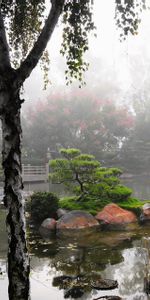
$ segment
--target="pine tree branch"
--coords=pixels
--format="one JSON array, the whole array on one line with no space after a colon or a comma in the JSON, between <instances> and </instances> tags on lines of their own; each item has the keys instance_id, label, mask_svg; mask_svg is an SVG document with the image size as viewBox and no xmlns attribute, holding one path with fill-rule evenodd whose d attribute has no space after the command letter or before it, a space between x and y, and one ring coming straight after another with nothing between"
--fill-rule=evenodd
<instances>
[{"instance_id":1,"label":"pine tree branch","mask_svg":"<svg viewBox=\"0 0 150 300\"><path fill-rule=\"evenodd\" d=\"M29 77L32 71L36 66L44 51L47 45L47 44L51 37L57 23L60 16L61 15L65 0L51 0L52 5L51 6L49 14L44 26L38 38L33 47L26 58L22 63L20 67L17 71L17 79L16 79L19 86L21 86L25 80L25 79Z\"/></svg>"}]
</instances>

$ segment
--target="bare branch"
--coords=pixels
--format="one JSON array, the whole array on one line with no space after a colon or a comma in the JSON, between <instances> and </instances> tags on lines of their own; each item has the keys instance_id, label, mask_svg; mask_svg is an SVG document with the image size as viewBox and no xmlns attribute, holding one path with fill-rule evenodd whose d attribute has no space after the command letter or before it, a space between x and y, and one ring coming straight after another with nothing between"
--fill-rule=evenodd
<instances>
[{"instance_id":1,"label":"bare branch","mask_svg":"<svg viewBox=\"0 0 150 300\"><path fill-rule=\"evenodd\" d=\"M47 44L51 37L57 23L60 16L61 15L65 0L53 0L51 1L52 5L49 14L49 15L41 32L38 38L30 52L26 58L22 63L20 67L17 71L17 82L19 86L21 86L25 80L25 79L29 77L33 69L34 69L42 55L47 45Z\"/></svg>"}]
</instances>

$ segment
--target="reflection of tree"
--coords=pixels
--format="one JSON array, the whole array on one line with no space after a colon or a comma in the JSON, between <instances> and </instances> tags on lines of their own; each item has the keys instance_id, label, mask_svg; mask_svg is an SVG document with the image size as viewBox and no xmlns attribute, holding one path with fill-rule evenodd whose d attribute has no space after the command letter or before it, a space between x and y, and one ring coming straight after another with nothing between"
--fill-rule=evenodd
<instances>
[{"instance_id":1,"label":"reflection of tree","mask_svg":"<svg viewBox=\"0 0 150 300\"><path fill-rule=\"evenodd\" d=\"M123 262L120 263L114 266L107 266L103 274L103 275L107 277L108 273L112 279L114 279L118 280L119 286L119 291L122 296L134 294L138 293L143 292L144 274L145 259L140 247L134 248L124 250L122 254L123 256ZM140 299L144 299L142 298L137 298Z\"/></svg>"},{"instance_id":2,"label":"reflection of tree","mask_svg":"<svg viewBox=\"0 0 150 300\"><path fill-rule=\"evenodd\" d=\"M30 252L39 257L46 257L50 259L50 266L55 268L57 272L60 271L66 274L76 276L80 274L89 274L98 273L105 269L106 265L110 264L113 265L118 263L122 261L123 259L121 251L127 247L131 247L131 240L128 239L128 233L118 233L120 232L104 233L97 232L87 237L72 238L60 239L56 239L48 241L44 241L40 239L35 236L33 241L33 237L31 235Z\"/></svg>"},{"instance_id":3,"label":"reflection of tree","mask_svg":"<svg viewBox=\"0 0 150 300\"><path fill-rule=\"evenodd\" d=\"M138 293L141 293L142 298L144 294L142 293L144 273L144 262L143 253L139 246L140 242L132 248L132 243L131 234L124 232L99 232L87 237L70 238L63 239L45 240L39 239L39 236L35 237L34 242L32 237L32 242L30 252L40 258L30 260L33 269L41 272L43 280L44 269L49 275L51 283L54 277L55 276L66 275L74 278L80 275L87 281L89 287L91 281L98 276L104 278L117 280L119 284L119 294L124 296L135 294L138 298ZM91 288L89 290L83 289L86 294L82 295L82 299L91 299ZM94 289L92 293L98 294Z\"/></svg>"}]
</instances>

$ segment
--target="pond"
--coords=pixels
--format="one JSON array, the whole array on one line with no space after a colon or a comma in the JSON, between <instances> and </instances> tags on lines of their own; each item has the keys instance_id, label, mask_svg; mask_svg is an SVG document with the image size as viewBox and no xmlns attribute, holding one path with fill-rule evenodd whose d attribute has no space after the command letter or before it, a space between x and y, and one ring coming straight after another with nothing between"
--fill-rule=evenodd
<instances>
[{"instance_id":1,"label":"pond","mask_svg":"<svg viewBox=\"0 0 150 300\"><path fill-rule=\"evenodd\" d=\"M83 296L78 299L84 300L87 299L92 300L104 295L118 295L127 300L144 300L149 299L143 291L144 281L144 275L146 251L143 247L141 241L143 236L148 238L150 234L150 228L147 226L144 227L137 227L136 231L126 232L127 231L109 232L96 232L87 237L81 236L62 239L58 238L47 239L43 239L37 233L30 229L28 234L29 238L28 241L31 260L31 272L30 276L31 284L31 300L47 300L51 299L56 300L62 300L65 296L66 290L60 289L60 285L53 284L55 277L61 275L78 276L80 275L95 278L98 274L103 278L118 280L118 288L108 291L102 291L90 288L88 281ZM5 210L0 210L0 267L2 271L2 275L0 275L0 295L2 300L8 300L7 291L7 266L6 262L7 242L5 227Z\"/></svg>"},{"instance_id":2,"label":"pond","mask_svg":"<svg viewBox=\"0 0 150 300\"><path fill-rule=\"evenodd\" d=\"M138 198L142 200L149 200L150 198L150 176L142 175L138 175L136 176L134 175L129 178L121 178L121 182L125 185L133 189L133 196ZM63 185L53 184L52 184L49 182L35 182L29 183L31 182L27 182L25 183L24 184L24 190L28 192L33 191L47 191L54 192L58 194L58 196L66 196L67 192L69 193L66 189L65 191ZM3 187L2 181L0 184L0 191L2 191Z\"/></svg>"},{"instance_id":3,"label":"pond","mask_svg":"<svg viewBox=\"0 0 150 300\"><path fill-rule=\"evenodd\" d=\"M125 178L121 179L121 182L125 185L132 188L133 190L133 196L134 196L140 199L145 200L146 198L146 200L150 199L150 176L142 175L144 176L139 175L135 176L135 175L130 178ZM46 183L25 183L25 188L24 186L25 191L48 191L55 192L59 195L66 195L66 191L64 191L63 186L57 184L57 185L45 182Z\"/></svg>"},{"instance_id":4,"label":"pond","mask_svg":"<svg viewBox=\"0 0 150 300\"><path fill-rule=\"evenodd\" d=\"M150 198L150 176L142 175L144 176L138 175L130 178L126 178L122 179L123 184L127 186L132 188L133 192L133 196L134 196L140 199L145 200L149 200Z\"/></svg>"}]
</instances>

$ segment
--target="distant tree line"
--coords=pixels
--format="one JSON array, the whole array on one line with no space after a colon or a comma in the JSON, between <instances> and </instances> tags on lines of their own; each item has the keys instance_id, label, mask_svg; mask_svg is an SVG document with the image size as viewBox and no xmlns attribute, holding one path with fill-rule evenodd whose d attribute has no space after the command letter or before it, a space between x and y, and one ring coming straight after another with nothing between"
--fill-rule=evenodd
<instances>
[{"instance_id":1,"label":"distant tree line","mask_svg":"<svg viewBox=\"0 0 150 300\"><path fill-rule=\"evenodd\" d=\"M101 99L89 93L78 92L70 97L59 94L49 97L44 101L38 101L36 106L28 110L22 119L24 136L23 145L23 163L40 164L47 162L49 158L53 159L58 157L59 149L63 147L66 148L78 148L84 153L92 154L106 166L117 166L123 168L125 171L134 173L138 172L148 172L150 165L150 133L149 129L150 125L150 118L148 105L149 101L147 101L141 107L140 103L136 103L131 111L131 104L130 108L125 105L119 106L111 100Z\"/></svg>"},{"instance_id":2,"label":"distant tree line","mask_svg":"<svg viewBox=\"0 0 150 300\"><path fill-rule=\"evenodd\" d=\"M135 112L134 124L133 128L130 131L128 138L124 140L123 146L120 153L120 157L121 165L125 167L128 171L129 170L134 173L135 172L149 173L150 167L150 129L149 131L150 125L150 99L148 98L144 101L135 101L134 104L134 114Z\"/></svg>"},{"instance_id":3,"label":"distant tree line","mask_svg":"<svg viewBox=\"0 0 150 300\"><path fill-rule=\"evenodd\" d=\"M47 155L51 153L52 159L58 156L59 149L63 147L79 148L83 153L93 154L97 159L105 162L111 164L116 160L121 147L124 142L129 136L134 124L134 116L128 111L127 107L123 106L118 107L115 103L110 100L104 100L92 95L81 92L72 96L71 98L60 94L49 98L45 101L38 102L36 106L28 111L22 121L24 130L23 151L23 162L34 162L47 160Z\"/></svg>"},{"instance_id":4,"label":"distant tree line","mask_svg":"<svg viewBox=\"0 0 150 300\"><path fill-rule=\"evenodd\" d=\"M90 154L93 153L95 157L99 160L106 166L118 166L129 172L136 173L136 171L148 173L150 166L150 116L149 111L150 101L147 101L141 105L136 103L133 108L135 113L125 105L117 106L113 101L100 99L91 95L81 94L66 99L65 96L57 95L47 99L47 101L38 101L34 109L30 108L22 118L23 132L23 163L40 164L47 162L49 158L55 159L59 154L59 149L63 147L67 148L71 147L79 148L82 152ZM3 140L0 137L0 148Z\"/></svg>"}]
</instances>

